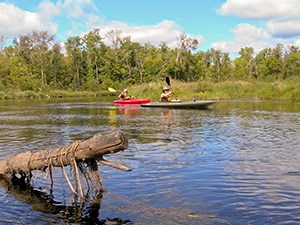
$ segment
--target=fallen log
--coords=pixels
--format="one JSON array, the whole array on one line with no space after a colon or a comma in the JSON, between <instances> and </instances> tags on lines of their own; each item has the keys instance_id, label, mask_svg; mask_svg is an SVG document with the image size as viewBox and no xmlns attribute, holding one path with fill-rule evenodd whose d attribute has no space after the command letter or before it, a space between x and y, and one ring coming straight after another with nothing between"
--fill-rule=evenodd
<instances>
[{"instance_id":1,"label":"fallen log","mask_svg":"<svg viewBox=\"0 0 300 225\"><path fill-rule=\"evenodd\" d=\"M95 181L101 193L106 191L103 186L101 180L98 170L97 161L101 162L105 165L111 166L115 168L127 171L131 170L123 165L116 164L105 160L103 156L107 154L114 153L125 150L128 146L128 141L121 131L117 131L110 134L103 135L97 134L93 137L85 141L76 141L72 144L66 147L61 147L50 150L43 150L36 152L31 152L29 151L15 155L7 159L0 161L0 178L4 179L10 183L13 179L26 179L29 185L32 174L31 171L36 170L46 171L46 169L49 169L52 182L52 167L62 167L67 181L73 193L79 196L78 189L80 189L80 196L83 197L81 185L79 177L79 170L84 173L87 183L90 181ZM74 189L64 170L64 166L71 166L73 174L75 187Z\"/></svg>"}]
</instances>

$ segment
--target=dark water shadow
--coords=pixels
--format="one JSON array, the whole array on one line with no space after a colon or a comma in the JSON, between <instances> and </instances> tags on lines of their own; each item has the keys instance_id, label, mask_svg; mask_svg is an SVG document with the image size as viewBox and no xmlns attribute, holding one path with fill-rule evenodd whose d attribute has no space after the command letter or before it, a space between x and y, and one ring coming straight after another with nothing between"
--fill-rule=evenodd
<instances>
[{"instance_id":1,"label":"dark water shadow","mask_svg":"<svg viewBox=\"0 0 300 225\"><path fill-rule=\"evenodd\" d=\"M5 181L0 180L0 188L2 188L16 200L24 204L30 205L32 210L50 215L55 222L59 224L90 224L109 225L148 224L166 225L170 224L187 224L191 225L202 224L228 224L226 221L218 219L214 213L202 212L182 208L170 207L154 207L147 204L147 201L141 200L135 200L118 195L106 193L106 194L112 201L108 209L116 213L115 214L124 215L124 217L130 216L130 220L112 216L100 220L101 204L102 196L98 196L98 198L92 201L77 201L73 199L72 203L68 204L57 201L49 194L47 194L41 190L33 188L32 186L28 188L25 185L13 184L8 185ZM26 223L30 224L28 220Z\"/></svg>"},{"instance_id":2,"label":"dark water shadow","mask_svg":"<svg viewBox=\"0 0 300 225\"><path fill-rule=\"evenodd\" d=\"M124 224L135 224L128 219L114 218L99 219L100 215L100 211L101 205L102 195L98 195L97 198L92 201L78 201L75 199L72 200L70 204L65 204L61 202L55 200L50 194L46 193L41 190L35 188L24 183L22 184L9 184L3 180L0 180L0 187L4 189L8 193L12 195L16 200L22 203L31 205L33 210L47 214L55 215L60 220L68 224L115 224L119 225Z\"/></svg>"}]
</instances>

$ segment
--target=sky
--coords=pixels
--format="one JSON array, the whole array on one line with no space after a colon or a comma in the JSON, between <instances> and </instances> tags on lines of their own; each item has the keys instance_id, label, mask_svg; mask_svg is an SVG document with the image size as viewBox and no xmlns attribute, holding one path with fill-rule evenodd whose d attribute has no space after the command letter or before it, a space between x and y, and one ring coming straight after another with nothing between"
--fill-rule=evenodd
<instances>
[{"instance_id":1,"label":"sky","mask_svg":"<svg viewBox=\"0 0 300 225\"><path fill-rule=\"evenodd\" d=\"M121 31L121 37L131 36L131 40L142 44L149 43L158 46L164 42L171 48L176 48L180 35L184 33L188 36L198 40L198 51L207 51L212 48L227 52L231 55L237 55L241 48L253 47L256 53L265 48L273 48L278 43L288 46L300 47L300 0L4 0L0 0L0 34L7 43L13 38L29 34L33 31L46 31L50 34L55 36L55 40L62 43L72 36L81 36L98 27L101 35L108 44L105 34L112 30Z\"/></svg>"}]
</instances>

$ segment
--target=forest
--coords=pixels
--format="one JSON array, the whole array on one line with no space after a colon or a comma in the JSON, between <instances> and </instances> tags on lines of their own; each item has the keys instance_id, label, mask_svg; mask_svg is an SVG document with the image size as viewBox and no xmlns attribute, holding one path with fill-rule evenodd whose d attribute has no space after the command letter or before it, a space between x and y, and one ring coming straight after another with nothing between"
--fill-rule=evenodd
<instances>
[{"instance_id":1,"label":"forest","mask_svg":"<svg viewBox=\"0 0 300 225\"><path fill-rule=\"evenodd\" d=\"M81 37L77 36L69 37L63 44L58 42L53 35L49 35L47 31L34 31L29 34L15 37L10 46L6 45L3 36L0 40L0 99L12 97L8 93L24 92L29 91L46 93L54 90L59 91L82 92L86 91L105 93L110 86L118 89L127 86L148 84L152 82L161 83L167 76L176 81L186 83L208 82L212 84L219 84L223 82L232 82L243 81L252 83L259 82L267 83L274 82L284 82L289 79L293 83L300 80L300 49L294 46L285 47L281 44L277 44L274 48L266 48L254 55L254 49L250 46L240 49L239 55L232 60L227 53L212 48L206 52L196 51L198 44L197 40L189 37L183 33L178 38L177 48L173 49L169 48L166 43L161 43L158 48L149 43L143 45L132 41L130 37L122 37L121 31L112 30L103 36L100 35L100 29L95 29ZM300 86L292 86L294 95L300 96Z\"/></svg>"}]
</instances>

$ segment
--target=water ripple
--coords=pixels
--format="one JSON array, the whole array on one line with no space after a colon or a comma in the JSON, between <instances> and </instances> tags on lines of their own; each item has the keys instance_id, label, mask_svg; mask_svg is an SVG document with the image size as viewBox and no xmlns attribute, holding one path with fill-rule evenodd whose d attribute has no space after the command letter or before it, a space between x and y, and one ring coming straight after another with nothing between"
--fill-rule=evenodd
<instances>
[{"instance_id":1,"label":"water ripple","mask_svg":"<svg viewBox=\"0 0 300 225\"><path fill-rule=\"evenodd\" d=\"M50 102L54 100L47 102L20 102L16 105L12 103L0 103L0 158L4 159L14 154L30 150L51 149L69 144L78 139L86 139L99 132L108 132L121 129L129 140L129 147L126 151L107 156L106 159L131 167L132 171L127 173L98 164L103 182L109 193L102 198L100 212L93 220L98 222L108 220L113 224L114 218L121 223L153 224L300 224L300 187L299 183L300 159L300 111L293 105L292 110L284 109L280 103L240 102L225 102L214 110L178 110L158 109L150 110L137 107L116 107L108 102L90 101ZM60 169L53 171L56 182L54 196L64 208L59 213L46 211L40 203L34 203L31 196L24 197L8 190L4 184L0 191L0 208L1 216L0 223L29 224L33 223L40 224L54 223L65 224L75 223L74 215L65 216L67 204L70 193ZM36 175L35 183L47 191L49 181L45 181L43 176Z\"/></svg>"}]
</instances>

